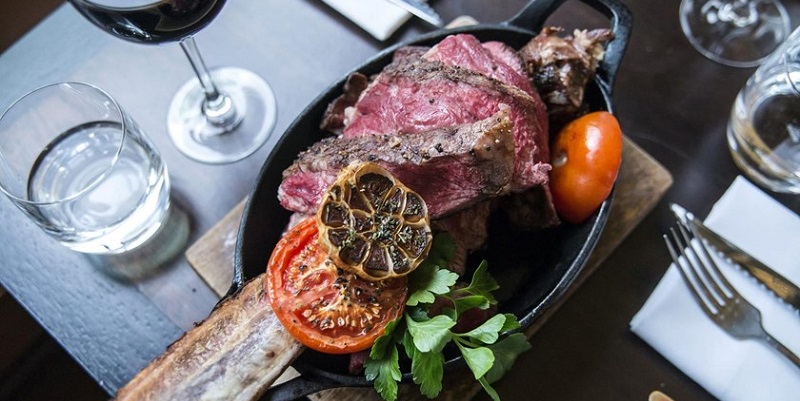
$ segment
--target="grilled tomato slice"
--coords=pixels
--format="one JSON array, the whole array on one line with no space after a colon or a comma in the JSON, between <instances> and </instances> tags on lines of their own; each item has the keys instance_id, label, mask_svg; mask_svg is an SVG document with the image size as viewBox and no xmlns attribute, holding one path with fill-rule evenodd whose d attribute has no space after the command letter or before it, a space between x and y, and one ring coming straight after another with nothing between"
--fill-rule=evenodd
<instances>
[{"instance_id":1,"label":"grilled tomato slice","mask_svg":"<svg viewBox=\"0 0 800 401\"><path fill-rule=\"evenodd\" d=\"M608 112L593 112L580 117L566 125L559 133L551 150L553 168L551 172L550 187L555 208L561 218L572 223L580 223L586 220L610 194L620 168L622 152L622 133L616 118Z\"/></svg>"},{"instance_id":2,"label":"grilled tomato slice","mask_svg":"<svg viewBox=\"0 0 800 401\"><path fill-rule=\"evenodd\" d=\"M367 280L375 281L403 276L414 270L428 254L433 239L426 204L422 198L393 177L390 173L375 163L366 162L345 167L323 198L317 216L321 244L330 254L337 266L354 273Z\"/></svg>"},{"instance_id":3,"label":"grilled tomato slice","mask_svg":"<svg viewBox=\"0 0 800 401\"><path fill-rule=\"evenodd\" d=\"M368 281L336 267L318 241L318 231L315 219L311 217L306 219L289 231L277 244L268 263L266 279L267 295L276 315L288 332L305 346L324 353L341 354L356 352L370 348L376 339L382 335L387 324L402 314L407 294L407 279L403 277L379 281Z\"/></svg>"}]
</instances>

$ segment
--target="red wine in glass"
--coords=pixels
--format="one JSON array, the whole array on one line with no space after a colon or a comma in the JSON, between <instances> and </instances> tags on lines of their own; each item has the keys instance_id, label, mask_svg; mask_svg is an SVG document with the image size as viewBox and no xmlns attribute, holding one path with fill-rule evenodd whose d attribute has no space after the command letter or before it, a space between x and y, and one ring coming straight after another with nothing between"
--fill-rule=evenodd
<instances>
[{"instance_id":1,"label":"red wine in glass","mask_svg":"<svg viewBox=\"0 0 800 401\"><path fill-rule=\"evenodd\" d=\"M210 23L219 14L226 0L69 0L81 14L94 24L110 34L129 41L147 44L156 44L178 41L188 58L197 76L182 86L172 100L168 114L168 130L171 138L181 152L197 161L209 163L225 163L239 160L253 153L265 143L274 126L276 115L275 97L269 85L255 73L239 68L227 67L208 71L192 36Z\"/></svg>"}]
</instances>

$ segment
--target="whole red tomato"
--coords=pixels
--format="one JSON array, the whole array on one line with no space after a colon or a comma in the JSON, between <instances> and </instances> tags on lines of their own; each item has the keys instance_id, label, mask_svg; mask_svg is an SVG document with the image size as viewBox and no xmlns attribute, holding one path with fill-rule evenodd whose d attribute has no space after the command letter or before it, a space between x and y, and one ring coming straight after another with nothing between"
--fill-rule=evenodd
<instances>
[{"instance_id":1,"label":"whole red tomato","mask_svg":"<svg viewBox=\"0 0 800 401\"><path fill-rule=\"evenodd\" d=\"M383 334L387 324L397 318L403 311L407 293L407 277L403 277L373 282L367 281L336 267L318 241L318 229L314 217L305 220L288 232L277 244L268 263L266 279L267 296L278 318L289 333L305 346L321 352L336 354L350 353L370 348L377 337Z\"/></svg>"},{"instance_id":2,"label":"whole red tomato","mask_svg":"<svg viewBox=\"0 0 800 401\"><path fill-rule=\"evenodd\" d=\"M556 211L563 220L573 223L581 223L591 216L600 205L610 194L620 167L622 152L622 133L617 119L610 113L602 111L587 114L569 123L559 132L551 149L552 158L551 163L553 167L551 173L550 186Z\"/></svg>"}]
</instances>

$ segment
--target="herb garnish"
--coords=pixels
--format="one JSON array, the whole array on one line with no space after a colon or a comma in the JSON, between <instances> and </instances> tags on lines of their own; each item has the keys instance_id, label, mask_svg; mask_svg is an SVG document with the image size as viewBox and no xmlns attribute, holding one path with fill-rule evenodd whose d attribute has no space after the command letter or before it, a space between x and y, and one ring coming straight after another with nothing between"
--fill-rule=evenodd
<instances>
[{"instance_id":1,"label":"herb garnish","mask_svg":"<svg viewBox=\"0 0 800 401\"><path fill-rule=\"evenodd\" d=\"M491 385L510 369L517 356L531 347L522 333L511 334L498 341L500 334L521 327L513 314L498 314L484 322L478 327L464 333L456 333L451 330L465 311L474 308L486 309L498 302L491 293L499 287L496 281L488 274L486 261L482 262L475 271L468 287L455 288L458 275L444 268L453 257L455 246L451 236L444 234L435 236L429 255L409 277L409 294L404 315L388 325L383 336L377 339L365 363L366 378L374 381L375 390L387 401L397 400L399 382L401 378L398 345L402 346L411 361L411 370L413 381L420 386L420 392L429 398L435 398L442 390L444 356L441 351L449 343L455 343L475 378L495 401L500 399ZM439 296L451 301L453 307L444 309L443 313L435 316L429 316L429 308Z\"/></svg>"}]
</instances>

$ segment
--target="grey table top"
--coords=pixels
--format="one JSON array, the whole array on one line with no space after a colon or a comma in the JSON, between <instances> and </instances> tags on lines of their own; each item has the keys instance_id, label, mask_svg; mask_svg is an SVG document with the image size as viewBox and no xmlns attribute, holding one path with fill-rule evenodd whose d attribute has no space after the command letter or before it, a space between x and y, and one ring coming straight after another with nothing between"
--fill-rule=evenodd
<instances>
[{"instance_id":1,"label":"grey table top","mask_svg":"<svg viewBox=\"0 0 800 401\"><path fill-rule=\"evenodd\" d=\"M511 400L538 393L538 399L645 399L650 390L661 389L679 399L707 399L711 397L627 330L627 324L669 265L659 235L671 222L665 204L676 200L703 216L737 174L725 148L724 129L734 96L752 70L727 68L703 58L683 38L678 21L678 0L662 1L627 0L634 14L634 34L617 79L614 97L616 110L627 135L671 170L676 182L663 201L532 340L534 348L498 386L501 394ZM188 244L199 238L250 192L260 167L280 134L310 101L330 84L390 43L415 36L429 28L415 20L382 44L317 0L276 1L230 0L217 19L197 35L198 44L209 67L231 65L251 69L267 79L276 93L279 110L275 134L259 152L240 162L221 166L199 164L179 154L166 135L166 111L172 95L193 73L177 44L148 46L119 41L88 23L68 4L61 7L0 56L0 109L35 87L58 81L87 81L108 90L151 136L168 164L176 204L188 217ZM141 280L123 280L111 274L119 260L86 256L66 250L44 235L4 198L0 200L0 282L106 391L113 393L188 328L205 317L218 299L181 256L163 262L154 276ZM440 0L433 3L446 20L466 13L484 22L502 22L516 13L526 2L522 0ZM552 17L556 23L568 25L595 24L599 18L570 3ZM796 210L800 209L796 198L780 198ZM132 262L139 265L154 264L146 258Z\"/></svg>"}]
</instances>

